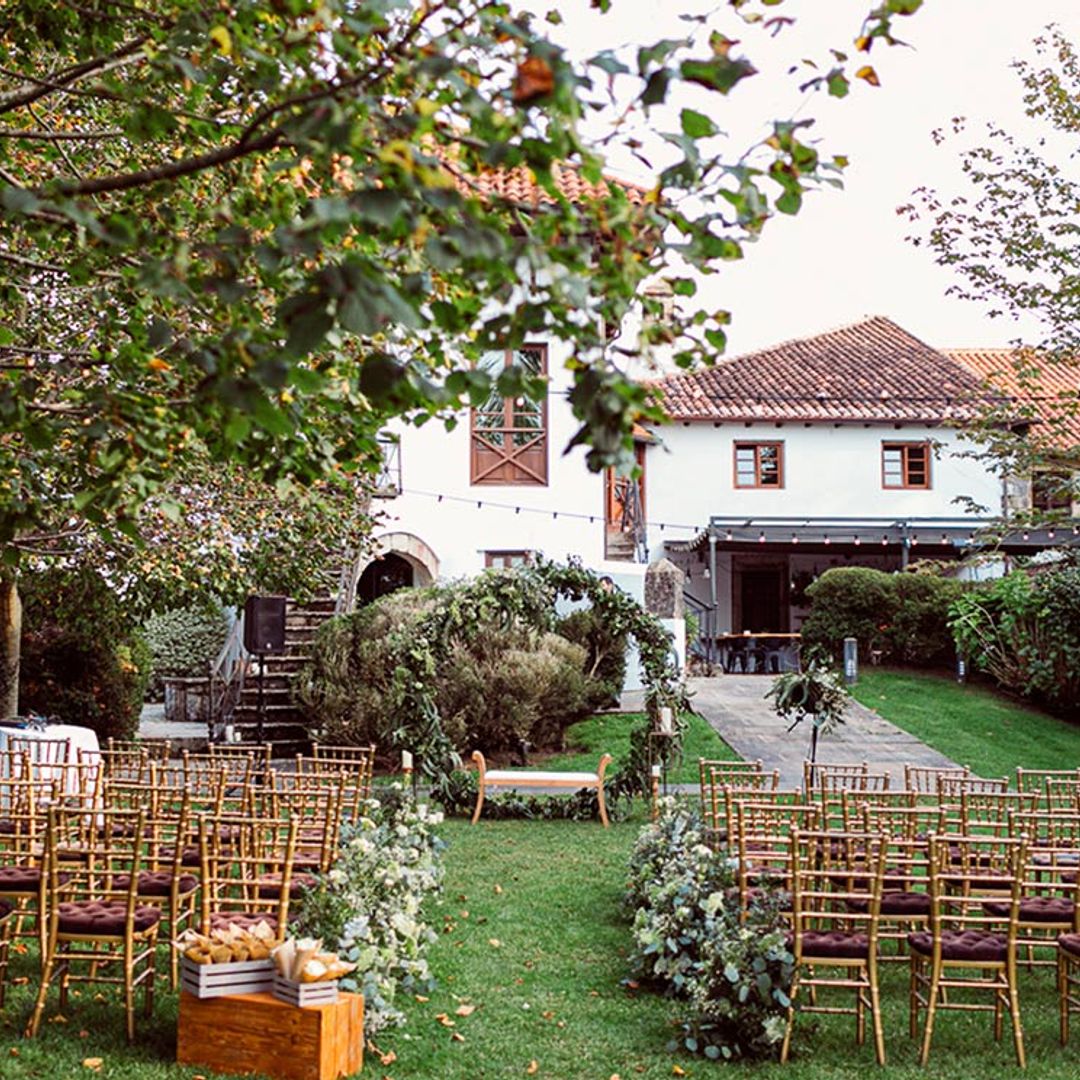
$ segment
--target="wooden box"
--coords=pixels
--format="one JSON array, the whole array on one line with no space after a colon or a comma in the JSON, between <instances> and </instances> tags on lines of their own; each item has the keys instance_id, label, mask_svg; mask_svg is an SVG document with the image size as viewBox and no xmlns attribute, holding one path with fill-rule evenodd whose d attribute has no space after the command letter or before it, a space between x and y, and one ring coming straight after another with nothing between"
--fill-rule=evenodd
<instances>
[{"instance_id":1,"label":"wooden box","mask_svg":"<svg viewBox=\"0 0 1080 1080\"><path fill-rule=\"evenodd\" d=\"M275 998L298 1007L307 1007L335 1002L338 997L338 980L327 980L310 983L295 982L285 978L279 973L275 972L272 991Z\"/></svg>"},{"instance_id":2,"label":"wooden box","mask_svg":"<svg viewBox=\"0 0 1080 1080\"><path fill-rule=\"evenodd\" d=\"M211 998L220 996L262 992L271 990L273 986L275 967L270 959L216 964L197 964L184 955L181 959L181 987L198 998Z\"/></svg>"},{"instance_id":3,"label":"wooden box","mask_svg":"<svg viewBox=\"0 0 1080 1080\"><path fill-rule=\"evenodd\" d=\"M177 1061L219 1072L236 1074L259 1073L276 1080L335 1080L360 1072L363 1059L363 996L341 992L335 1003L299 1009L276 999L269 993L202 999L181 991L179 1005Z\"/></svg>"}]
</instances>

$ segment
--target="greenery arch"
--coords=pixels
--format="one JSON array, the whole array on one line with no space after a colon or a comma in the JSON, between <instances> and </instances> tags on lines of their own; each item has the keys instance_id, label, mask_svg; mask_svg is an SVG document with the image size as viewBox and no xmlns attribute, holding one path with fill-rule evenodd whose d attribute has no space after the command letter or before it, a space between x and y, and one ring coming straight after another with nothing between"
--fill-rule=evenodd
<instances>
[{"instance_id":1,"label":"greenery arch","mask_svg":"<svg viewBox=\"0 0 1080 1080\"><path fill-rule=\"evenodd\" d=\"M615 634L626 634L637 646L646 694L646 721L632 733L630 758L618 764L618 787L622 792L647 791L649 782L648 733L661 706L671 706L676 717L687 702L670 633L629 594L573 559L561 564L539 558L531 565L510 569L490 569L449 589L434 589L435 605L391 644L397 660L394 672L395 725L389 734L391 748L412 752L417 769L438 785L462 764L439 715L431 684L440 659L454 640L467 640L481 626L522 622L542 630L553 630L557 621L556 600L587 601ZM666 754L678 754L682 724L675 722L675 737L665 743Z\"/></svg>"}]
</instances>

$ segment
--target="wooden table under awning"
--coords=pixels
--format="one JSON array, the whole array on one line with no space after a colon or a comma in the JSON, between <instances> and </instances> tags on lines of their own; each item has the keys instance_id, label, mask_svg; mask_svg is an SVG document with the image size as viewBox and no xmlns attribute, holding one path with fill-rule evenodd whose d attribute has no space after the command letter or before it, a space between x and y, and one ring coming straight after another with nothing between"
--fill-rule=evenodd
<instances>
[{"instance_id":1,"label":"wooden table under awning","mask_svg":"<svg viewBox=\"0 0 1080 1080\"><path fill-rule=\"evenodd\" d=\"M750 633L738 633L718 634L715 638L722 668L726 673L769 674L779 674L786 671L798 670L801 633L776 632Z\"/></svg>"}]
</instances>

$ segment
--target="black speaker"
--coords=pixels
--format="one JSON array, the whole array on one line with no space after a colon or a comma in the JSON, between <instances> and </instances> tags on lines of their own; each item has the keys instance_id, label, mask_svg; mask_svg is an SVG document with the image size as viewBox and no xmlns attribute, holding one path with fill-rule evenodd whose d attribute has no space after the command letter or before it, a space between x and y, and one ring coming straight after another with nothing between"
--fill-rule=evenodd
<instances>
[{"instance_id":1,"label":"black speaker","mask_svg":"<svg viewBox=\"0 0 1080 1080\"><path fill-rule=\"evenodd\" d=\"M247 651L254 654L277 653L285 651L286 596L260 596L252 595L247 598L244 611L244 646Z\"/></svg>"}]
</instances>

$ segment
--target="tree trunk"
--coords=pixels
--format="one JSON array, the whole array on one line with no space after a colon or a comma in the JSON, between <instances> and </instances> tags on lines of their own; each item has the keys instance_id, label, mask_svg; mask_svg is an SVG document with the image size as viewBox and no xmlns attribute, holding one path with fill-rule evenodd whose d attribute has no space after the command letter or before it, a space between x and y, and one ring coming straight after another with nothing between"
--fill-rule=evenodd
<instances>
[{"instance_id":1,"label":"tree trunk","mask_svg":"<svg viewBox=\"0 0 1080 1080\"><path fill-rule=\"evenodd\" d=\"M16 715L18 711L20 648L22 621L22 607L14 574L0 574L0 719Z\"/></svg>"}]
</instances>

